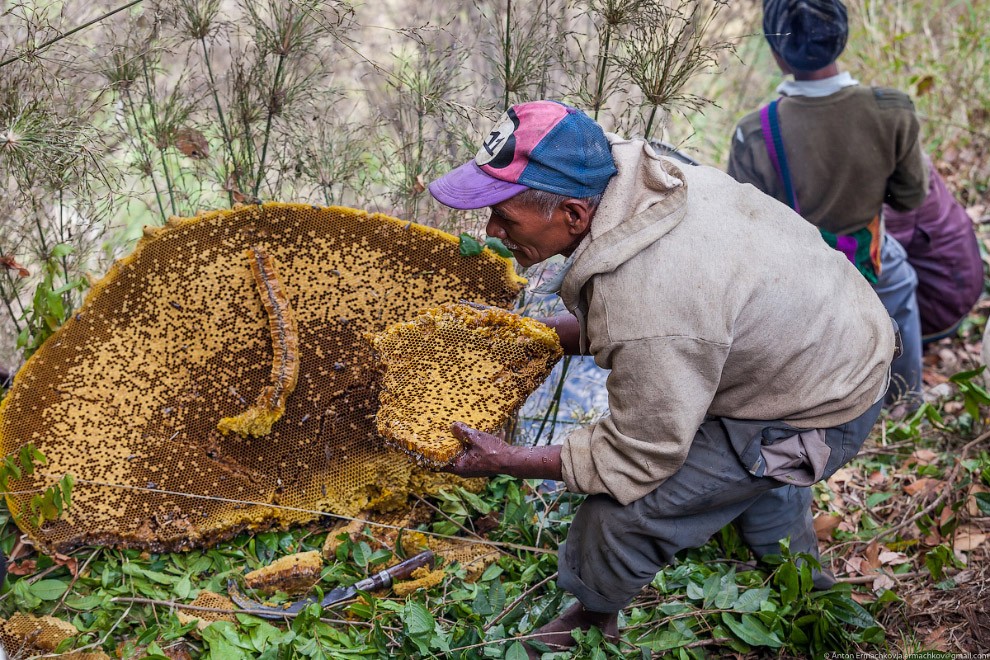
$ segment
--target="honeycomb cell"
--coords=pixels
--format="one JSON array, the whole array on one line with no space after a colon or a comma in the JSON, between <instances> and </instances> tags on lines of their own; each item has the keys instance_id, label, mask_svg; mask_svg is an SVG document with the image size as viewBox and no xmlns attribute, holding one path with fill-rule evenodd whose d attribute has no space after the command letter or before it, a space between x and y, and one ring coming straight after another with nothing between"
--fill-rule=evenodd
<instances>
[{"instance_id":1,"label":"honeycomb cell","mask_svg":"<svg viewBox=\"0 0 990 660\"><path fill-rule=\"evenodd\" d=\"M448 464L463 450L462 443L450 431L451 423L459 421L486 432L495 432L547 376L562 352L556 332L539 322L498 309L449 303L426 311L411 321L399 322L369 338L383 370L380 404L376 420L378 431L387 441L432 467Z\"/></svg>"},{"instance_id":2,"label":"honeycomb cell","mask_svg":"<svg viewBox=\"0 0 990 660\"><path fill-rule=\"evenodd\" d=\"M10 454L31 441L48 457L48 465L12 483L7 504L21 528L45 551L65 551L82 544L102 544L162 551L211 544L244 530L303 523L324 512L350 517L365 509L394 510L404 505L411 490L435 485L435 479L402 454L389 450L377 434L374 419L378 406L378 370L364 335L416 316L421 310L461 299L509 307L522 286L508 261L488 251L477 257L461 257L457 238L417 224L346 208L272 203L173 219L163 228L148 229L133 254L117 263L91 290L82 308L22 368L0 409L0 454ZM219 431L218 421L243 414L279 381L292 351L279 354L279 306L269 307L246 252L254 247L278 263L277 281L289 303L281 319L294 318L299 341L296 386L284 395L284 412L261 437ZM47 487L68 471L77 478L68 516L37 529L26 516L32 491Z\"/></svg>"}]
</instances>

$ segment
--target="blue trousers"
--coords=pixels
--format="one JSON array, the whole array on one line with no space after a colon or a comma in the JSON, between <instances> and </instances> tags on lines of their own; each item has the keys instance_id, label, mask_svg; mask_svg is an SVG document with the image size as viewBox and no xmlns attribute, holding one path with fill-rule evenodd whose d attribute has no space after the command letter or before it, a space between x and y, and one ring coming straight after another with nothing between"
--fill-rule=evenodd
<instances>
[{"instance_id":1,"label":"blue trousers","mask_svg":"<svg viewBox=\"0 0 990 660\"><path fill-rule=\"evenodd\" d=\"M903 353L892 362L891 384L886 397L887 405L900 401L916 406L921 403L922 385L922 341L919 310L916 298L917 274L907 260L907 254L901 243L885 235L881 250L881 273L878 281L873 287L887 311L888 315L896 321L900 333Z\"/></svg>"}]
</instances>

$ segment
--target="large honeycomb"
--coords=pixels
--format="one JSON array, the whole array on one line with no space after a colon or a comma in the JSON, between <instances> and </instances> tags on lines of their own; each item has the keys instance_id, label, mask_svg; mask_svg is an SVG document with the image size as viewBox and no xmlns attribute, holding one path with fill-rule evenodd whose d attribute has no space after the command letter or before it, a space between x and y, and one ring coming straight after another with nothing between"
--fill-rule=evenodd
<instances>
[{"instance_id":1,"label":"large honeycomb","mask_svg":"<svg viewBox=\"0 0 990 660\"><path fill-rule=\"evenodd\" d=\"M40 348L22 369L0 409L0 453L9 454L31 441L47 456L49 465L11 484L7 504L22 528L42 549L64 551L88 542L168 551L217 541L244 530L309 521L322 511L351 517L367 509L402 505L411 489L436 483L403 454L387 450L376 432L374 418L378 405L377 371L365 334L415 316L423 309L463 298L507 308L522 286L508 261L486 250L478 257L462 257L456 237L409 222L346 208L273 203L174 219L165 227L148 230L132 255L119 262L92 289L80 311ZM34 528L27 514L31 491L48 486L67 471L77 478L67 517ZM270 429L228 422L267 405ZM279 334L279 317L297 330L297 346L290 346L291 332ZM267 390L294 379L294 389L283 398ZM261 254L271 259L272 269L251 261ZM266 300L267 285L282 292ZM226 419L228 433L217 427Z\"/></svg>"},{"instance_id":2,"label":"large honeycomb","mask_svg":"<svg viewBox=\"0 0 990 660\"><path fill-rule=\"evenodd\" d=\"M451 423L460 421L485 432L494 432L506 422L509 416L546 377L563 352L556 332L539 322L499 309L450 303L425 311L413 320L397 323L370 338L382 366L383 376L377 422L378 431L390 443L409 452L426 464L436 466L450 463L463 449L462 443L450 432Z\"/></svg>"}]
</instances>

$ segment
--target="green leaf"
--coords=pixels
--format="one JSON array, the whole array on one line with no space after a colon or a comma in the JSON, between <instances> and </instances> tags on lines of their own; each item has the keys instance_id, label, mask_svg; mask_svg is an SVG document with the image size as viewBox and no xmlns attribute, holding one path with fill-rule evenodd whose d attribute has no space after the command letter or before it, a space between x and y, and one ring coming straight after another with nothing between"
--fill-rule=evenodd
<instances>
[{"instance_id":1,"label":"green leaf","mask_svg":"<svg viewBox=\"0 0 990 660\"><path fill-rule=\"evenodd\" d=\"M184 600L188 597L191 590L191 581L189 575L183 575L175 585L173 588L173 593L176 598L180 600Z\"/></svg>"},{"instance_id":2,"label":"green leaf","mask_svg":"<svg viewBox=\"0 0 990 660\"><path fill-rule=\"evenodd\" d=\"M732 609L738 598L739 594L739 588L735 581L735 571L732 569L720 579L720 584L719 591L715 598L714 603L715 607L719 609Z\"/></svg>"},{"instance_id":3,"label":"green leaf","mask_svg":"<svg viewBox=\"0 0 990 660\"><path fill-rule=\"evenodd\" d=\"M51 253L51 257L56 259L61 258L70 254L73 253L74 249L72 245L64 243L61 243L54 246Z\"/></svg>"},{"instance_id":4,"label":"green leaf","mask_svg":"<svg viewBox=\"0 0 990 660\"><path fill-rule=\"evenodd\" d=\"M435 627L435 622L433 616L430 612L423 604L416 602L410 602L404 608L403 619L405 628L411 635L416 636L426 634L432 634Z\"/></svg>"},{"instance_id":5,"label":"green leaf","mask_svg":"<svg viewBox=\"0 0 990 660\"><path fill-rule=\"evenodd\" d=\"M209 660L249 660L249 656L237 641L237 633L232 623L220 621L211 624L201 631L200 635L209 648L209 654L205 657ZM234 640L230 639L232 633Z\"/></svg>"},{"instance_id":6,"label":"green leaf","mask_svg":"<svg viewBox=\"0 0 990 660\"><path fill-rule=\"evenodd\" d=\"M478 581L481 582L487 582L493 580L504 572L502 568L497 563L493 563L487 567Z\"/></svg>"},{"instance_id":7,"label":"green leaf","mask_svg":"<svg viewBox=\"0 0 990 660\"><path fill-rule=\"evenodd\" d=\"M32 595L44 601L50 601L59 599L68 589L68 584L58 580L48 579L50 580L40 580L30 585L29 589Z\"/></svg>"},{"instance_id":8,"label":"green leaf","mask_svg":"<svg viewBox=\"0 0 990 660\"><path fill-rule=\"evenodd\" d=\"M775 581L780 591L782 604L786 605L794 602L800 593L798 570L793 563L788 562L781 565L775 576Z\"/></svg>"},{"instance_id":9,"label":"green leaf","mask_svg":"<svg viewBox=\"0 0 990 660\"><path fill-rule=\"evenodd\" d=\"M134 577L144 577L159 584L168 585L174 584L178 579L177 577L146 569L135 563L126 563L121 566L122 573Z\"/></svg>"},{"instance_id":10,"label":"green leaf","mask_svg":"<svg viewBox=\"0 0 990 660\"><path fill-rule=\"evenodd\" d=\"M844 596L839 598L831 599L827 611L837 619L843 623L863 629L873 626L876 622L866 609L851 599Z\"/></svg>"},{"instance_id":11,"label":"green leaf","mask_svg":"<svg viewBox=\"0 0 990 660\"><path fill-rule=\"evenodd\" d=\"M484 250L484 245L467 233L461 233L459 237L459 250L461 255L467 257L479 256Z\"/></svg>"},{"instance_id":12,"label":"green leaf","mask_svg":"<svg viewBox=\"0 0 990 660\"><path fill-rule=\"evenodd\" d=\"M873 508L890 498L895 494L892 492L877 492L869 495L866 502L868 508Z\"/></svg>"},{"instance_id":13,"label":"green leaf","mask_svg":"<svg viewBox=\"0 0 990 660\"><path fill-rule=\"evenodd\" d=\"M756 588L750 589L743 592L736 601L733 609L742 612L756 612L760 610L761 604L769 598L771 592L770 588Z\"/></svg>"},{"instance_id":14,"label":"green leaf","mask_svg":"<svg viewBox=\"0 0 990 660\"><path fill-rule=\"evenodd\" d=\"M71 505L71 495L75 482L75 478L72 474L68 473L63 476L61 481L62 497L65 508L68 509Z\"/></svg>"},{"instance_id":15,"label":"green leaf","mask_svg":"<svg viewBox=\"0 0 990 660\"><path fill-rule=\"evenodd\" d=\"M102 606L104 601L104 596L95 594L81 597L77 596L68 596L65 601L66 606L71 609L83 611L89 611Z\"/></svg>"},{"instance_id":16,"label":"green leaf","mask_svg":"<svg viewBox=\"0 0 990 660\"><path fill-rule=\"evenodd\" d=\"M485 245L494 252L500 256L506 258L512 258L512 252L503 244L501 240L495 237L487 237L485 241Z\"/></svg>"},{"instance_id":17,"label":"green leaf","mask_svg":"<svg viewBox=\"0 0 990 660\"><path fill-rule=\"evenodd\" d=\"M31 585L25 580L18 580L13 585L10 592L13 594L19 610L24 611L33 610L41 605L42 600L31 592Z\"/></svg>"},{"instance_id":18,"label":"green leaf","mask_svg":"<svg viewBox=\"0 0 990 660\"><path fill-rule=\"evenodd\" d=\"M504 660L528 660L528 655L522 643L518 641L514 641L508 648L504 656Z\"/></svg>"},{"instance_id":19,"label":"green leaf","mask_svg":"<svg viewBox=\"0 0 990 660\"><path fill-rule=\"evenodd\" d=\"M372 552L370 547L367 542L362 541L354 546L352 552L355 563L359 566L363 568L367 566Z\"/></svg>"},{"instance_id":20,"label":"green leaf","mask_svg":"<svg viewBox=\"0 0 990 660\"><path fill-rule=\"evenodd\" d=\"M981 366L978 368L973 370L969 370L957 373L949 378L950 382L957 383L968 383L970 380L979 375L985 370L986 366Z\"/></svg>"},{"instance_id":21,"label":"green leaf","mask_svg":"<svg viewBox=\"0 0 990 660\"><path fill-rule=\"evenodd\" d=\"M754 646L765 646L773 648L780 648L782 643L775 633L770 632L758 618L750 614L743 614L738 621L731 613L725 612L722 616L722 620L731 631L738 637L748 644Z\"/></svg>"},{"instance_id":22,"label":"green leaf","mask_svg":"<svg viewBox=\"0 0 990 660\"><path fill-rule=\"evenodd\" d=\"M711 606L719 593L721 585L720 575L716 574L712 574L707 577L704 582L703 589L704 606L707 608Z\"/></svg>"},{"instance_id":23,"label":"green leaf","mask_svg":"<svg viewBox=\"0 0 990 660\"><path fill-rule=\"evenodd\" d=\"M701 586L693 581L689 581L686 586L686 594L689 599L696 601L704 600L705 594Z\"/></svg>"},{"instance_id":24,"label":"green leaf","mask_svg":"<svg viewBox=\"0 0 990 660\"><path fill-rule=\"evenodd\" d=\"M32 445L28 444L21 447L19 454L19 460L25 474L31 475L34 471L34 463L31 448L32 450Z\"/></svg>"},{"instance_id":25,"label":"green leaf","mask_svg":"<svg viewBox=\"0 0 990 660\"><path fill-rule=\"evenodd\" d=\"M974 495L978 508L984 515L990 515L990 493L985 493L981 492Z\"/></svg>"}]
</instances>

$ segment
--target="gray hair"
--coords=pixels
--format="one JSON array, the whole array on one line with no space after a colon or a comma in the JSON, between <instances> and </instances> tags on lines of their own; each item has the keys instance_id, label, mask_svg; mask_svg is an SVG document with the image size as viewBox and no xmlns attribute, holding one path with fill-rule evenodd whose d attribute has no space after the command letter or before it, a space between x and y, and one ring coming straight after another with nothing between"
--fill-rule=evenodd
<instances>
[{"instance_id":1,"label":"gray hair","mask_svg":"<svg viewBox=\"0 0 990 660\"><path fill-rule=\"evenodd\" d=\"M597 208L600 203L604 193L600 193L593 196L582 198L574 198L573 196L563 195L533 188L530 188L515 196L513 200L534 207L549 220L554 210L563 202L570 199L578 199L588 204L593 210Z\"/></svg>"}]
</instances>

